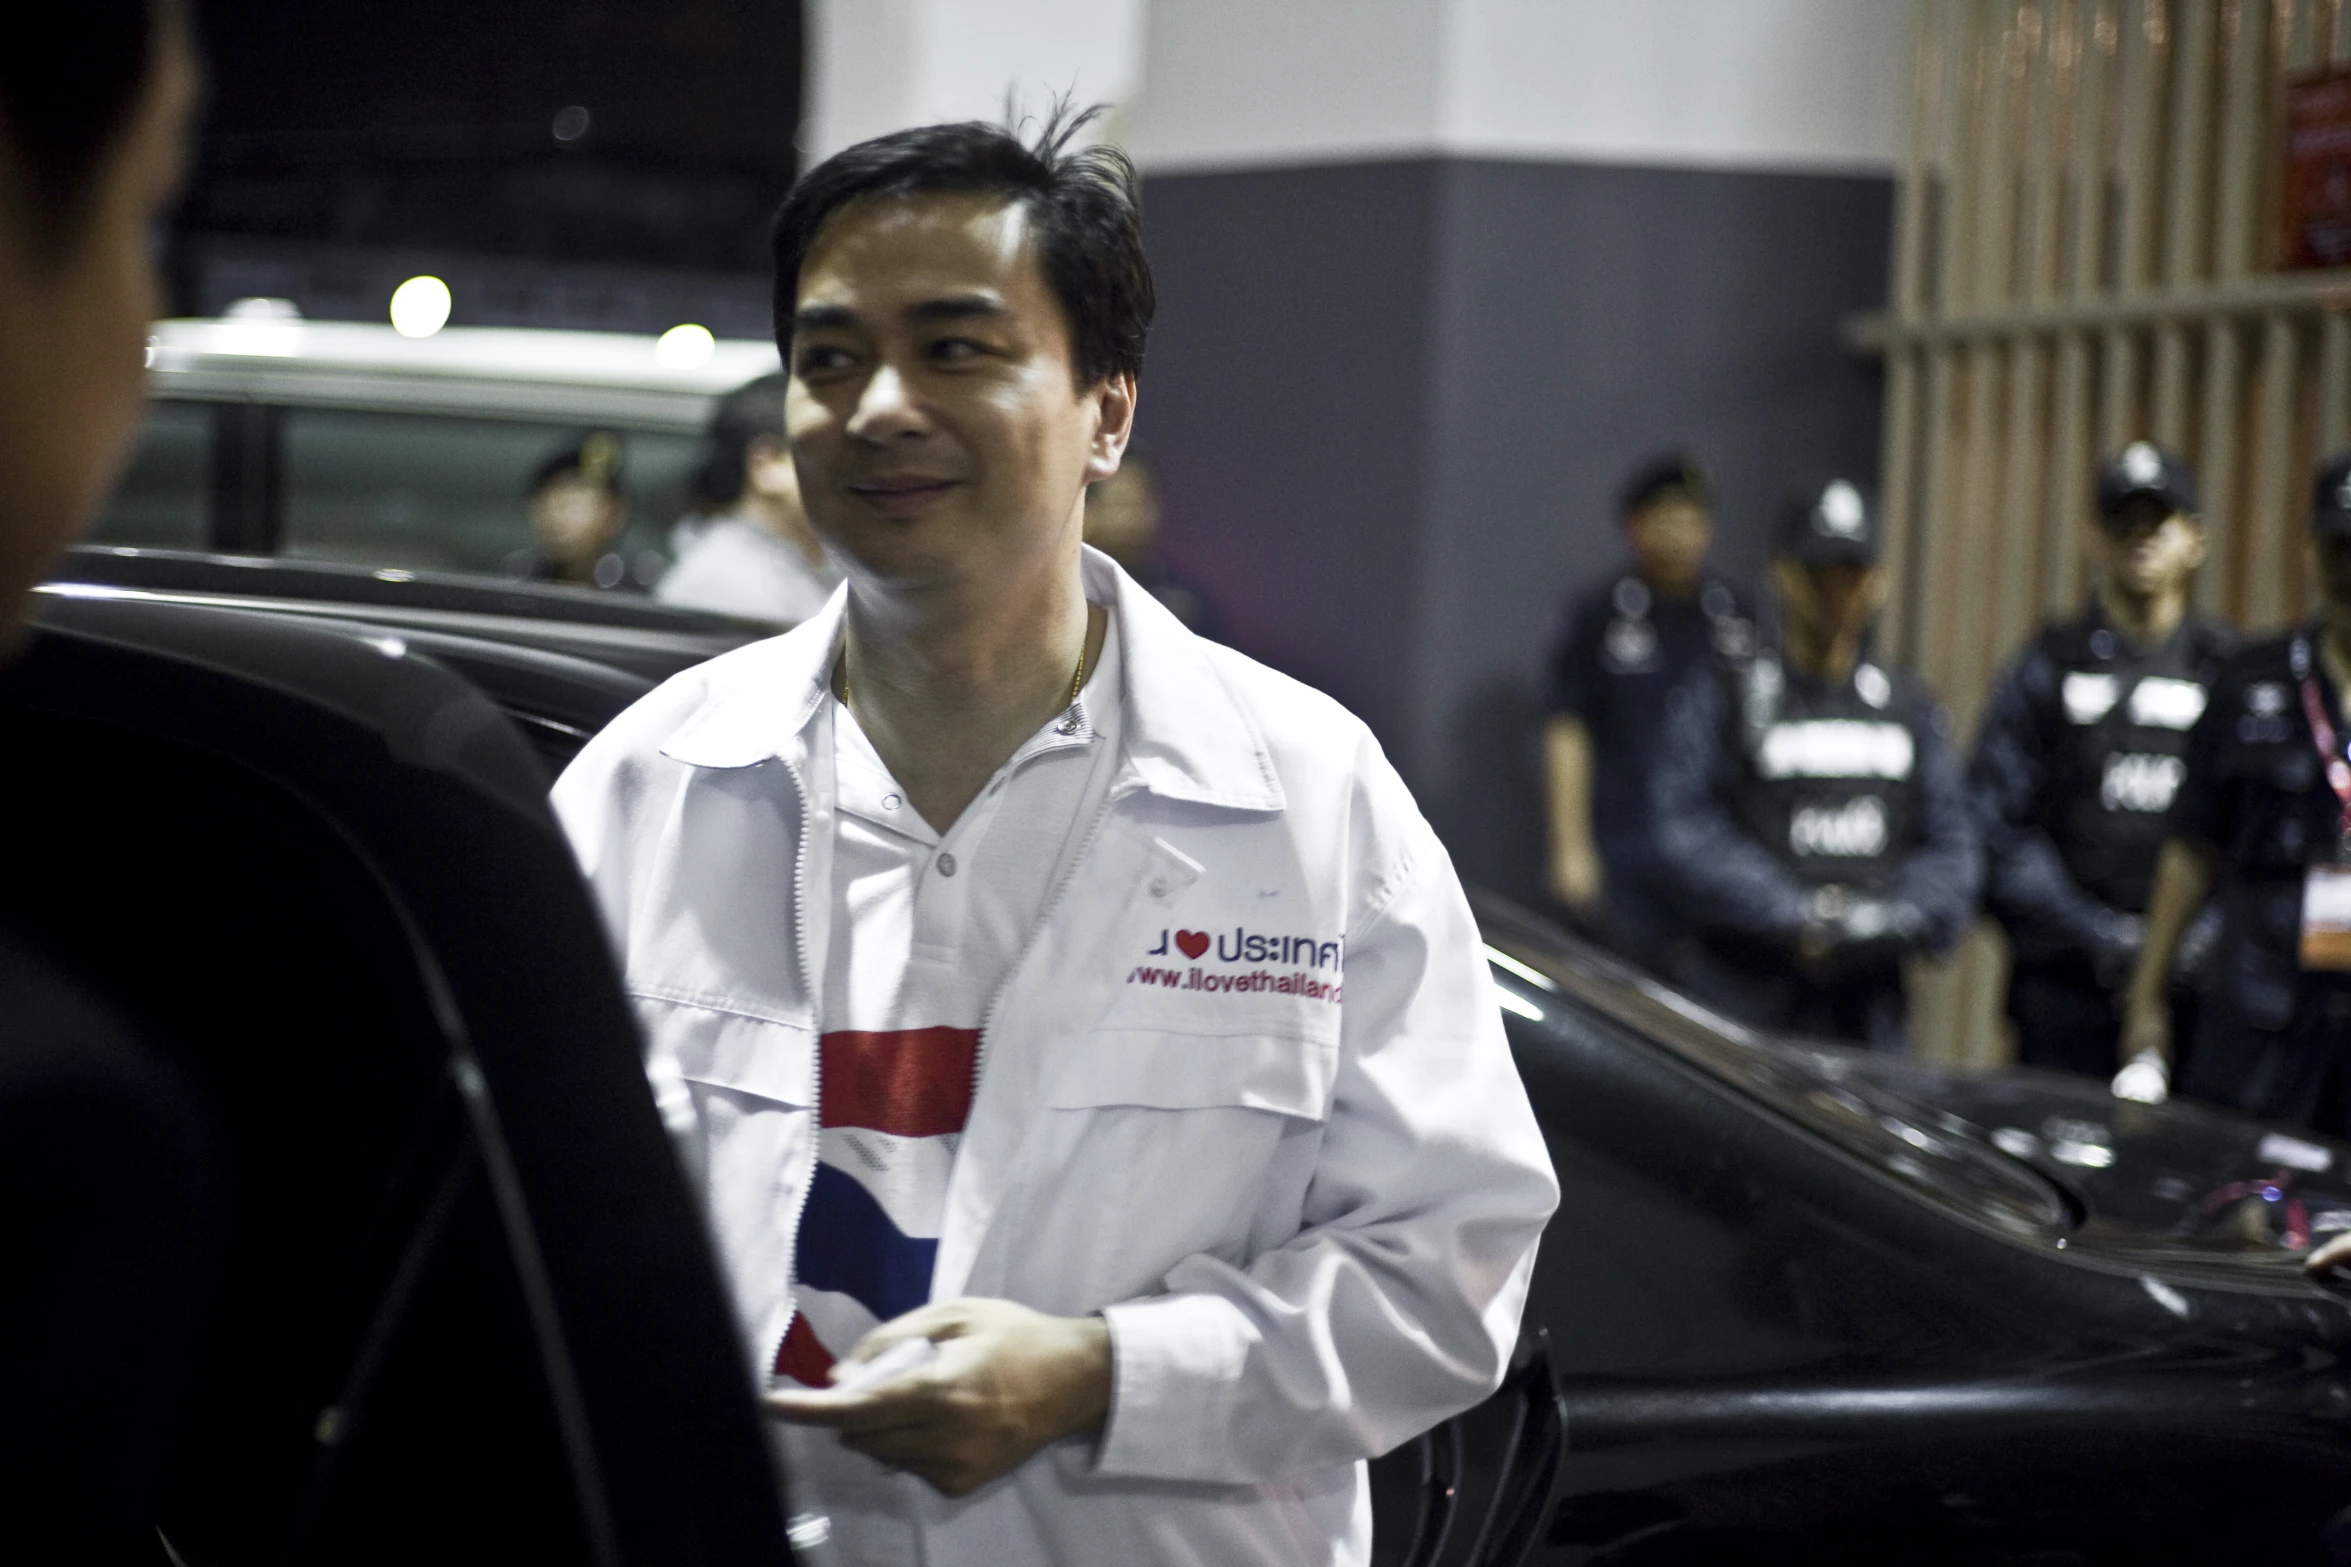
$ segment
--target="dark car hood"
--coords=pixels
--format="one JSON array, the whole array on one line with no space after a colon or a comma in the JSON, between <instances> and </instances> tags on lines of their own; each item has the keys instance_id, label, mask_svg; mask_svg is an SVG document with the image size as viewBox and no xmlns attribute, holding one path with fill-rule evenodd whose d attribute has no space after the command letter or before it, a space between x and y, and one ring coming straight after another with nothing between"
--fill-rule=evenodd
<instances>
[{"instance_id":1,"label":"dark car hood","mask_svg":"<svg viewBox=\"0 0 2351 1567\"><path fill-rule=\"evenodd\" d=\"M2024 1068L1972 1072L1836 1044L1759 1034L1711 1011L1513 903L1479 892L1472 899L1498 969L1535 977L1542 988L1590 1008L1891 1176L2022 1241L2065 1247L2083 1261L2105 1256L2121 1267L2179 1273L2209 1284L2292 1273L2302 1247L2351 1225L2351 1149L2302 1131L2180 1101L2151 1106L2115 1099L2101 1081Z\"/></svg>"}]
</instances>

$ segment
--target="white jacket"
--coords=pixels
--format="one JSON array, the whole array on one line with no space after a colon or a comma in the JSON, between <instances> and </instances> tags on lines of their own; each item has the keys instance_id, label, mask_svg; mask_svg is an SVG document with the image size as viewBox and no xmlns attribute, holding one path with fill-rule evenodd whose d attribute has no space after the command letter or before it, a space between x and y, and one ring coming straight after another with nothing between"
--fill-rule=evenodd
<instances>
[{"instance_id":1,"label":"white jacket","mask_svg":"<svg viewBox=\"0 0 2351 1567\"><path fill-rule=\"evenodd\" d=\"M1514 1342L1539 1234L1558 1197L1545 1148L1506 1046L1473 920L1447 856L1367 730L1328 698L1191 633L1103 556L1086 552L1089 593L1114 601L1124 669L1126 752L1108 801L989 1011L980 1079L949 1187L932 1295L1009 1297L1051 1314L1105 1316L1116 1362L1112 1411L1100 1443L1060 1443L966 1500L906 1492L925 1563L1359 1563L1368 1559L1369 1503L1363 1464L1494 1389ZM817 975L825 972L832 822L805 736L825 691L843 613L840 594L810 623L677 676L613 722L562 777L554 796L618 946L646 1031L654 1093L705 1196L757 1373L763 1377L791 1317L794 1232L816 1159Z\"/></svg>"}]
</instances>

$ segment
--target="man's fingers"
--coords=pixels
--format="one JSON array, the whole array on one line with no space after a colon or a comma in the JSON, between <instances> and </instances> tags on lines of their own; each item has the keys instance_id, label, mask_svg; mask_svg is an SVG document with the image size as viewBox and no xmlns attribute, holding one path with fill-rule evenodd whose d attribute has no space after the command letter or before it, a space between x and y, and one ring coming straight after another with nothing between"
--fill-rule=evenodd
<instances>
[{"instance_id":1,"label":"man's fingers","mask_svg":"<svg viewBox=\"0 0 2351 1567\"><path fill-rule=\"evenodd\" d=\"M844 1432L868 1432L935 1422L939 1413L937 1391L932 1379L918 1372L865 1390L850 1392L795 1389L776 1390L763 1396L763 1407L771 1414L792 1424L826 1427Z\"/></svg>"}]
</instances>

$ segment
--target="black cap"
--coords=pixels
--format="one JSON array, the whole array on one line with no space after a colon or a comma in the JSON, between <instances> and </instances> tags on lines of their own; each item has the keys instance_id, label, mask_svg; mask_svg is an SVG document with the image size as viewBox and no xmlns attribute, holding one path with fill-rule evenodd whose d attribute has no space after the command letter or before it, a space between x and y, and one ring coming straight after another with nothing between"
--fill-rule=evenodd
<instances>
[{"instance_id":1,"label":"black cap","mask_svg":"<svg viewBox=\"0 0 2351 1567\"><path fill-rule=\"evenodd\" d=\"M531 473L526 490L534 493L555 479L575 474L618 495L624 488L622 468L623 448L621 436L612 430L596 430L585 434L550 453Z\"/></svg>"},{"instance_id":2,"label":"black cap","mask_svg":"<svg viewBox=\"0 0 2351 1567\"><path fill-rule=\"evenodd\" d=\"M2113 516L2128 502L2139 497L2150 497L2165 506L2167 513L2198 514L2199 503L2191 471L2180 458L2144 440L2131 443L2099 467L2093 499L2099 516Z\"/></svg>"},{"instance_id":3,"label":"black cap","mask_svg":"<svg viewBox=\"0 0 2351 1567\"><path fill-rule=\"evenodd\" d=\"M1778 542L1779 553L1808 565L1840 561L1855 561L1874 565L1879 555L1879 522L1860 489L1848 480L1834 479L1791 500L1783 511Z\"/></svg>"},{"instance_id":4,"label":"black cap","mask_svg":"<svg viewBox=\"0 0 2351 1567\"><path fill-rule=\"evenodd\" d=\"M1628 476L1619 491L1619 517L1626 518L1668 493L1683 495L1702 507L1711 504L1711 480L1705 467L1693 453L1679 449L1647 458Z\"/></svg>"},{"instance_id":5,"label":"black cap","mask_svg":"<svg viewBox=\"0 0 2351 1567\"><path fill-rule=\"evenodd\" d=\"M2313 533L2321 536L2351 534L2351 450L2338 453L2324 462L2318 470L2315 484L2311 526Z\"/></svg>"}]
</instances>

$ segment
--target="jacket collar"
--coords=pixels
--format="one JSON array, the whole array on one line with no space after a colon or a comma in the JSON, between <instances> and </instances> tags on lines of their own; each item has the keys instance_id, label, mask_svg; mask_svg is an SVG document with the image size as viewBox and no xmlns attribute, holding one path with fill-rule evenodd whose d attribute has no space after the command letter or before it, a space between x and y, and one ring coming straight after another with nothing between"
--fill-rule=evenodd
<instances>
[{"instance_id":1,"label":"jacket collar","mask_svg":"<svg viewBox=\"0 0 2351 1567\"><path fill-rule=\"evenodd\" d=\"M1167 798L1247 811L1280 811L1286 800L1262 733L1205 644L1110 558L1087 546L1081 565L1089 598L1114 605L1121 646L1128 766L1143 788ZM787 634L728 655L711 674L711 695L661 747L662 755L698 768L743 768L788 755L825 698L845 615L847 587L841 587L817 614Z\"/></svg>"}]
</instances>

